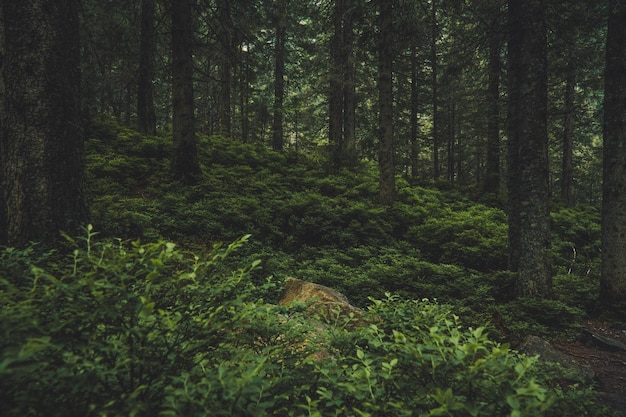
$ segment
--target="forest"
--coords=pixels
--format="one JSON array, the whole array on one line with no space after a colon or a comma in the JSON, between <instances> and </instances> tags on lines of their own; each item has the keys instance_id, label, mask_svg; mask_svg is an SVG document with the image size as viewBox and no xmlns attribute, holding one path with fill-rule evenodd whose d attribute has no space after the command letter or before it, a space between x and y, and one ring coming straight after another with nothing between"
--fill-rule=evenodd
<instances>
[{"instance_id":1,"label":"forest","mask_svg":"<svg viewBox=\"0 0 626 417\"><path fill-rule=\"evenodd\" d=\"M0 416L511 416L626 416L626 3L620 0L140 0L0 0ZM296 279L337 294L349 304L320 304L317 298L284 303L287 287Z\"/></svg>"}]
</instances>

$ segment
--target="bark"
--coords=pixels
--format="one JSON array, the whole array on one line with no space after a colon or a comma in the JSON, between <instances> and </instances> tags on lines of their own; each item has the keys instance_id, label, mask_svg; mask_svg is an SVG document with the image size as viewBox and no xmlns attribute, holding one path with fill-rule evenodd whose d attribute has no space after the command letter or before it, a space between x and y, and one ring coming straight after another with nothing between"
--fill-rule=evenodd
<instances>
[{"instance_id":1,"label":"bark","mask_svg":"<svg viewBox=\"0 0 626 417\"><path fill-rule=\"evenodd\" d=\"M432 95L433 117L433 126L432 130L433 142L433 176L434 180L438 180L440 176L439 147L439 118L440 118L438 106L439 102L438 89L438 78L437 73L438 69L437 48L438 26L436 8L436 1L432 0L431 9L431 81Z\"/></svg>"},{"instance_id":2,"label":"bark","mask_svg":"<svg viewBox=\"0 0 626 417\"><path fill-rule=\"evenodd\" d=\"M418 159L419 155L418 132L418 114L419 110L418 93L418 65L417 38L413 36L411 41L411 82L410 101L411 105L410 114L410 138L411 150L410 154L411 172L411 178L414 184L418 178Z\"/></svg>"},{"instance_id":3,"label":"bark","mask_svg":"<svg viewBox=\"0 0 626 417\"><path fill-rule=\"evenodd\" d=\"M141 24L140 47L137 107L138 124L140 132L146 135L156 135L156 119L152 84L154 79L155 32L154 21L154 15L155 9L154 0L142 0L141 7Z\"/></svg>"},{"instance_id":4,"label":"bark","mask_svg":"<svg viewBox=\"0 0 626 417\"><path fill-rule=\"evenodd\" d=\"M286 5L284 1L280 1L277 19L275 45L274 94L272 134L272 149L278 151L282 151L284 144L284 129L283 125L284 117L284 86L285 64L285 58L286 52L285 48L286 32Z\"/></svg>"},{"instance_id":5,"label":"bark","mask_svg":"<svg viewBox=\"0 0 626 417\"><path fill-rule=\"evenodd\" d=\"M379 95L379 158L380 176L379 199L382 205L392 206L395 199L395 174L393 128L393 91L392 87L393 41L393 13L392 2L381 1L378 22L380 32L379 47L378 85Z\"/></svg>"},{"instance_id":6,"label":"bark","mask_svg":"<svg viewBox=\"0 0 626 417\"><path fill-rule=\"evenodd\" d=\"M343 32L342 28L343 24L343 16L345 12L345 0L335 0L335 4L333 10L333 33L330 44L329 88L329 141L330 145L333 150L333 165L338 166L338 151L340 148L343 135L343 111L344 107L343 100L343 67L342 62Z\"/></svg>"},{"instance_id":7,"label":"bark","mask_svg":"<svg viewBox=\"0 0 626 417\"><path fill-rule=\"evenodd\" d=\"M448 119L447 152L447 178L449 182L454 182L457 176L457 172L455 171L457 147L456 128L456 107L451 97L448 106Z\"/></svg>"},{"instance_id":8,"label":"bark","mask_svg":"<svg viewBox=\"0 0 626 417\"><path fill-rule=\"evenodd\" d=\"M606 53L604 112L604 153L603 184L602 225L602 254L601 301L608 307L624 303L626 297L626 100L626 3L618 0L610 0L610 13L608 25Z\"/></svg>"},{"instance_id":9,"label":"bark","mask_svg":"<svg viewBox=\"0 0 626 417\"><path fill-rule=\"evenodd\" d=\"M342 159L347 167L351 167L357 165L356 140L355 136L356 124L356 86L354 62L353 56L354 38L354 26L355 4L354 0L346 0L346 11L344 16L343 31L343 50L342 54L344 62L343 77L344 75L343 90L343 136L341 146Z\"/></svg>"},{"instance_id":10,"label":"bark","mask_svg":"<svg viewBox=\"0 0 626 417\"><path fill-rule=\"evenodd\" d=\"M483 187L483 192L497 196L500 189L500 113L499 109L500 103L500 74L502 65L500 55L500 49L502 45L502 40L497 28L497 21L492 21L490 29L489 40L488 84L486 100L488 116L487 135L487 149L485 181Z\"/></svg>"},{"instance_id":11,"label":"bark","mask_svg":"<svg viewBox=\"0 0 626 417\"><path fill-rule=\"evenodd\" d=\"M576 78L574 69L570 69L567 76L565 88L565 112L562 151L561 190L561 199L564 204L568 205L573 205L572 189L573 187L573 157L574 135L575 99L575 88Z\"/></svg>"},{"instance_id":12,"label":"bark","mask_svg":"<svg viewBox=\"0 0 626 417\"><path fill-rule=\"evenodd\" d=\"M220 98L219 107L220 121L219 134L225 137L231 136L232 131L231 96L232 74L232 65L231 61L232 51L232 22L229 0L218 0L218 11L220 23L219 40L221 44L220 65Z\"/></svg>"},{"instance_id":13,"label":"bark","mask_svg":"<svg viewBox=\"0 0 626 417\"><path fill-rule=\"evenodd\" d=\"M171 0L172 33L172 82L173 114L173 153L171 163L172 172L174 177L186 184L190 184L196 182L201 173L197 155L197 147L195 135L194 101L193 84L193 67L192 46L193 42L191 1L187 0Z\"/></svg>"},{"instance_id":14,"label":"bark","mask_svg":"<svg viewBox=\"0 0 626 417\"><path fill-rule=\"evenodd\" d=\"M509 0L509 47L508 164L509 225L509 268L517 273L516 290L518 296L550 297L552 293L550 262L550 236L547 113L547 53L545 7L543 0Z\"/></svg>"},{"instance_id":15,"label":"bark","mask_svg":"<svg viewBox=\"0 0 626 417\"><path fill-rule=\"evenodd\" d=\"M25 247L30 241L52 241L58 239L60 230L74 234L87 219L88 213L84 197L84 147L80 106L80 63L78 5L77 0L31 1L26 2L4 1L2 5L2 23L5 44L2 65L2 105L0 147L0 175L3 205L0 231L6 244Z\"/></svg>"},{"instance_id":16,"label":"bark","mask_svg":"<svg viewBox=\"0 0 626 417\"><path fill-rule=\"evenodd\" d=\"M330 52L331 58L330 70L329 115L329 139L333 152L333 169L338 170L345 167L354 167L357 163L357 159L355 132L356 128L356 84L353 54L354 40L354 20L356 4L353 0L336 0L333 10L333 33Z\"/></svg>"}]
</instances>

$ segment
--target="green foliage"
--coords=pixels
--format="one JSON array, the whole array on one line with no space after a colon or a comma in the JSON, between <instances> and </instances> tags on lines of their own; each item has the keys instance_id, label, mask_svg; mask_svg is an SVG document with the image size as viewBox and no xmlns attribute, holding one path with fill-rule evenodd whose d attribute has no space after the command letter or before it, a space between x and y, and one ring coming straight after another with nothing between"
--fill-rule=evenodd
<instances>
[{"instance_id":1,"label":"green foliage","mask_svg":"<svg viewBox=\"0 0 626 417\"><path fill-rule=\"evenodd\" d=\"M529 298L525 297L521 297L510 302L497 307L505 319L507 325L512 333L520 336L531 334L547 337L558 334L562 337L575 335L580 329L582 320L585 316L585 312L579 307L570 305L558 300Z\"/></svg>"},{"instance_id":2,"label":"green foliage","mask_svg":"<svg viewBox=\"0 0 626 417\"><path fill-rule=\"evenodd\" d=\"M398 177L398 201L391 209L377 205L378 177L376 165L368 163L328 176L317 159L302 155L276 153L259 144L241 144L223 137L199 137L203 177L195 186L183 187L169 179L167 162L160 153L167 149L167 137L146 138L109 122L95 126L92 139L88 140L89 191L93 216L105 236L156 241L177 241L202 252L198 262L212 263L209 281L225 279L221 271L235 271L259 258L264 262L245 274L252 292L243 291L232 301L250 321L222 320L226 328L241 329L235 341L228 339L225 332L210 335L199 331L215 360L200 355L177 366L157 394L146 392L141 396L159 396L166 400L169 415L202 415L208 406L240 415L296 415L293 404L300 404L302 413L329 415L352 413L402 415L407 409L393 411L370 398L369 389L390 403L414 404L394 397L391 387L370 386L360 370L373 354L377 372L391 364L392 354L371 349L370 339L378 337L367 330L332 331L333 367L344 371L338 375L306 359L310 352L294 350L278 362L267 358L287 355L277 344L305 337L307 326L296 312L280 312L255 300L277 301L280 289L267 285L265 277L272 274L278 281L290 276L327 285L346 294L353 304L366 309L373 298L384 299L387 291L406 299L427 298L451 305L464 322L478 327L497 313L510 333L520 338L529 333L547 336L572 337L584 316L597 310L599 259L599 218L597 209L580 207L553 209L553 254L558 273L554 278L556 300L512 300L515 276L506 271L507 226L505 213L497 207L477 203L451 186L439 189L412 186ZM255 237L250 244L216 263L203 248L251 234ZM440 385L424 403L455 408L457 388L448 393L449 385ZM193 255L173 248L172 276L193 267ZM167 302L178 306L178 290L159 282L162 305L155 301L155 311L168 311ZM36 254L35 248L27 254L3 254L13 269ZM321 374L346 384L343 388L312 386L312 381L321 381ZM386 309L400 315L396 324L403 327L397 300L384 303ZM145 245L116 244L130 254ZM356 364L360 381L344 381ZM15 276L25 276L32 281L30 267L19 269ZM209 300L214 296L205 288L194 295ZM409 336L413 330L385 329L385 335L398 331ZM394 376L393 385L414 395ZM134 299L155 300L141 290ZM94 396L107 396L102 388L95 388ZM45 341L47 336L35 332L34 340ZM587 392L573 406L590 400ZM283 342L258 344L259 338ZM361 359L354 351L355 344L364 353ZM378 375L376 383L391 383ZM255 334L256 342L241 335ZM40 263L46 263L51 255L42 256ZM566 389L556 397L571 395ZM332 402L339 408L325 410ZM291 362L298 371L285 368ZM59 267L49 273L58 277ZM414 342L425 340L422 334Z\"/></svg>"},{"instance_id":3,"label":"green foliage","mask_svg":"<svg viewBox=\"0 0 626 417\"><path fill-rule=\"evenodd\" d=\"M172 383L191 370L204 367L211 369L237 357L239 347L245 356L278 342L278 336L285 334L277 320L270 326L257 319L264 311L256 306L263 300L252 298L254 287L249 278L250 272L257 265L231 270L222 266L223 260L247 240L247 236L225 247L217 246L202 256L185 253L168 241L147 244L114 242L97 243L90 228L86 240L77 242L72 256L61 265L40 265L20 261L30 256L30 250L16 255L16 250L6 249L3 253L4 263L24 266L22 274L2 275L1 280L1 363L3 402L1 415L155 415Z\"/></svg>"},{"instance_id":4,"label":"green foliage","mask_svg":"<svg viewBox=\"0 0 626 417\"><path fill-rule=\"evenodd\" d=\"M382 299L371 298L364 323L357 324L353 316L317 320L305 317L301 306L283 307L265 303L263 296L273 291L274 284L267 279L255 286L253 276L259 261L234 269L226 261L248 239L248 235L227 246L218 245L200 255L184 251L164 240L153 243L98 241L90 226L84 239L69 239L74 248L68 256L7 248L0 251L0 306L0 391L4 392L0 412L4 416L267 416L315 416L338 415L383 416L421 415L482 416L520 416L603 415L592 392L583 384L562 391L555 382L560 373L537 366L536 359L521 355L490 339L484 327L464 329L449 307L428 300L412 301L388 294Z\"/></svg>"},{"instance_id":5,"label":"green foliage","mask_svg":"<svg viewBox=\"0 0 626 417\"><path fill-rule=\"evenodd\" d=\"M551 215L553 235L552 245L556 263L559 268L559 273L566 274L573 274L598 278L600 274L600 213L598 208L587 206L581 206L573 208L562 208L553 211Z\"/></svg>"}]
</instances>

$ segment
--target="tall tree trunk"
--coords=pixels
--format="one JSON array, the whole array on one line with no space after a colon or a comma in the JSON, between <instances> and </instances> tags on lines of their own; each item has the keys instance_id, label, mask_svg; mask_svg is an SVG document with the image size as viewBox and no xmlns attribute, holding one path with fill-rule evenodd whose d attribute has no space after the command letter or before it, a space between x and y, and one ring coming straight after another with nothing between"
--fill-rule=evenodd
<instances>
[{"instance_id":1,"label":"tall tree trunk","mask_svg":"<svg viewBox=\"0 0 626 417\"><path fill-rule=\"evenodd\" d=\"M231 61L232 53L232 23L230 5L229 0L218 0L217 4L220 23L219 40L221 44L220 64L220 81L219 122L220 120L219 134L225 137L230 137L232 133L231 108L232 108L231 97L232 73L232 65Z\"/></svg>"},{"instance_id":2,"label":"tall tree trunk","mask_svg":"<svg viewBox=\"0 0 626 417\"><path fill-rule=\"evenodd\" d=\"M2 25L5 45L2 62L2 102L0 149L0 176L3 207L0 211L5 217L0 218L2 239L9 245L23 246L32 241L52 241L58 239L60 230L75 233L88 216L84 195L83 173L84 169L84 147L80 106L80 66L78 0L60 0L52 2L40 0L28 2L2 1Z\"/></svg>"},{"instance_id":3,"label":"tall tree trunk","mask_svg":"<svg viewBox=\"0 0 626 417\"><path fill-rule=\"evenodd\" d=\"M412 182L415 183L418 178L418 159L419 155L418 132L418 113L419 109L418 94L418 65L417 42L417 37L413 36L411 39L411 71L410 112L410 141L411 149L410 153L411 173Z\"/></svg>"},{"instance_id":4,"label":"tall tree trunk","mask_svg":"<svg viewBox=\"0 0 626 417\"><path fill-rule=\"evenodd\" d=\"M486 99L488 116L487 133L487 145L486 168L485 180L482 192L498 196L500 189L500 112L500 74L502 65L500 55L500 49L502 45L502 39L498 29L498 22L494 19L490 24L489 44L488 85Z\"/></svg>"},{"instance_id":5,"label":"tall tree trunk","mask_svg":"<svg viewBox=\"0 0 626 417\"><path fill-rule=\"evenodd\" d=\"M602 220L602 272L600 297L607 307L620 304L623 306L626 299L626 138L626 92L624 88L626 84L626 2L618 0L609 0L610 14L608 24L606 55L604 110L604 154Z\"/></svg>"},{"instance_id":6,"label":"tall tree trunk","mask_svg":"<svg viewBox=\"0 0 626 417\"><path fill-rule=\"evenodd\" d=\"M141 133L148 135L156 135L156 118L152 85L154 77L155 34L154 21L154 13L155 11L154 0L142 0L141 5L141 26L138 86L137 107L138 126Z\"/></svg>"},{"instance_id":7,"label":"tall tree trunk","mask_svg":"<svg viewBox=\"0 0 626 417\"><path fill-rule=\"evenodd\" d=\"M378 56L379 61L378 70L379 112L379 159L380 175L379 198L381 204L391 206L395 200L395 172L393 130L393 72L392 68L393 60L393 32L393 10L391 1L381 1L378 22L380 34Z\"/></svg>"},{"instance_id":8,"label":"tall tree trunk","mask_svg":"<svg viewBox=\"0 0 626 417\"><path fill-rule=\"evenodd\" d=\"M509 268L517 273L516 292L518 296L550 297L552 293L550 262L550 234L547 112L547 52L545 6L543 0L509 0L509 55L508 158L509 233Z\"/></svg>"},{"instance_id":9,"label":"tall tree trunk","mask_svg":"<svg viewBox=\"0 0 626 417\"><path fill-rule=\"evenodd\" d=\"M250 94L250 87L249 83L250 77L249 52L246 50L242 52L242 67L240 73L240 89L241 129L242 143L249 143L250 133L249 106Z\"/></svg>"},{"instance_id":10,"label":"tall tree trunk","mask_svg":"<svg viewBox=\"0 0 626 417\"><path fill-rule=\"evenodd\" d=\"M447 140L448 144L447 155L447 166L448 182L454 182L456 177L455 167L456 163L456 151L457 153L456 144L456 107L452 97L450 97L448 107L448 136Z\"/></svg>"},{"instance_id":11,"label":"tall tree trunk","mask_svg":"<svg viewBox=\"0 0 626 417\"><path fill-rule=\"evenodd\" d=\"M171 169L174 177L186 184L190 184L196 182L201 172L197 156L197 147L195 135L194 101L193 92L193 66L192 47L193 43L192 20L192 9L190 0L171 0L172 40L172 82L173 114L173 151L171 163Z\"/></svg>"},{"instance_id":12,"label":"tall tree trunk","mask_svg":"<svg viewBox=\"0 0 626 417\"><path fill-rule=\"evenodd\" d=\"M576 76L574 68L568 70L565 88L565 113L562 152L561 190L561 199L564 204L569 205L573 205L572 193L573 183L573 157L574 135L575 101L575 90Z\"/></svg>"},{"instance_id":13,"label":"tall tree trunk","mask_svg":"<svg viewBox=\"0 0 626 417\"><path fill-rule=\"evenodd\" d=\"M285 63L286 17L286 0L281 0L278 6L276 28L275 47L274 92L273 113L272 136L272 148L277 151L283 151L284 142L284 128L283 124L284 118L284 83Z\"/></svg>"},{"instance_id":14,"label":"tall tree trunk","mask_svg":"<svg viewBox=\"0 0 626 417\"><path fill-rule=\"evenodd\" d=\"M343 95L344 99L343 118L343 137L341 143L341 148L342 158L346 166L351 167L357 165L356 140L355 136L356 124L356 88L355 71L353 55L354 39L354 26L355 4L354 0L346 0L343 28L343 50L342 54L344 62L343 77Z\"/></svg>"},{"instance_id":15,"label":"tall tree trunk","mask_svg":"<svg viewBox=\"0 0 626 417\"><path fill-rule=\"evenodd\" d=\"M440 119L438 104L439 100L438 93L438 78L437 73L438 69L437 48L438 26L436 8L436 1L432 0L431 5L431 66L432 96L433 118L432 137L433 135L433 176L434 180L438 180L440 176L439 147L439 117Z\"/></svg>"},{"instance_id":16,"label":"tall tree trunk","mask_svg":"<svg viewBox=\"0 0 626 417\"><path fill-rule=\"evenodd\" d=\"M344 85L343 44L343 17L345 13L345 0L335 0L332 14L333 33L330 44L329 86L329 143L333 152L332 159L332 165L334 170L338 169L342 164L341 159L341 150L343 137Z\"/></svg>"}]
</instances>

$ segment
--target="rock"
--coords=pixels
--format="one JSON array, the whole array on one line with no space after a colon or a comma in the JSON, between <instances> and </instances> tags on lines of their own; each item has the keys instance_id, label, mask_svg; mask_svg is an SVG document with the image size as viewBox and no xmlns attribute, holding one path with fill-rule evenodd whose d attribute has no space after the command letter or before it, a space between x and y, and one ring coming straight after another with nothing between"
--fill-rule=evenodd
<instances>
[{"instance_id":1,"label":"rock","mask_svg":"<svg viewBox=\"0 0 626 417\"><path fill-rule=\"evenodd\" d=\"M590 367L580 364L571 356L555 348L548 342L536 336L531 335L526 338L519 349L519 351L527 355L532 356L539 355L542 361L557 363L563 368L574 372L584 379L590 381L595 378L595 373Z\"/></svg>"},{"instance_id":2,"label":"rock","mask_svg":"<svg viewBox=\"0 0 626 417\"><path fill-rule=\"evenodd\" d=\"M605 349L614 350L619 351L626 352L626 345L614 339L597 334L585 329L583 331L583 335L584 339L590 341L599 346Z\"/></svg>"},{"instance_id":3,"label":"rock","mask_svg":"<svg viewBox=\"0 0 626 417\"><path fill-rule=\"evenodd\" d=\"M336 313L348 316L352 313L359 316L361 310L351 305L346 297L338 291L328 287L294 278L288 278L285 284L285 290L279 302L280 305L290 305L294 302L309 304L309 308L322 315L328 318L335 317Z\"/></svg>"}]
</instances>

